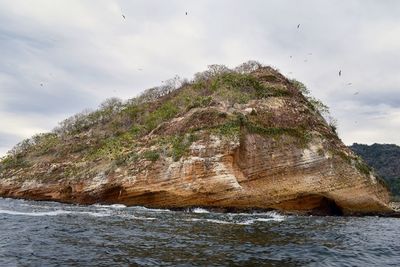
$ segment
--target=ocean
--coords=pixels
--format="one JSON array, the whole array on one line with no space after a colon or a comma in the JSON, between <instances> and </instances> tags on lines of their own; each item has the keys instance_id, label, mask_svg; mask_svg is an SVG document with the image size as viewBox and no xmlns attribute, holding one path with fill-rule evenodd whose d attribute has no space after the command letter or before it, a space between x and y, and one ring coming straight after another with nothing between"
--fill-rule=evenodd
<instances>
[{"instance_id":1,"label":"ocean","mask_svg":"<svg viewBox=\"0 0 400 267\"><path fill-rule=\"evenodd\" d=\"M50 202L40 202L0 198L0 266L170 266L400 266L400 218L362 217L329 217L284 215L276 212L250 213L218 213L199 208L181 211L174 211L163 209L150 209L143 207L126 207L122 205L95 205L87 206L73 205Z\"/></svg>"}]
</instances>

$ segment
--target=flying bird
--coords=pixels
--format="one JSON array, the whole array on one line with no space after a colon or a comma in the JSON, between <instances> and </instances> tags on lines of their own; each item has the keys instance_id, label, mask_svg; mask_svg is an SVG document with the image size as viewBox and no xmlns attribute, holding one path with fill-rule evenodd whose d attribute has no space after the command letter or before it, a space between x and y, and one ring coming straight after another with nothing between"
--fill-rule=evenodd
<instances>
[{"instance_id":1,"label":"flying bird","mask_svg":"<svg viewBox=\"0 0 400 267\"><path fill-rule=\"evenodd\" d=\"M346 84L348 85L352 85L351 81L350 83Z\"/></svg>"},{"instance_id":2,"label":"flying bird","mask_svg":"<svg viewBox=\"0 0 400 267\"><path fill-rule=\"evenodd\" d=\"M341 76L342 72L343 71L339 70L339 76Z\"/></svg>"},{"instance_id":3,"label":"flying bird","mask_svg":"<svg viewBox=\"0 0 400 267\"><path fill-rule=\"evenodd\" d=\"M299 23L297 26L297 29L299 29L300 25Z\"/></svg>"},{"instance_id":4,"label":"flying bird","mask_svg":"<svg viewBox=\"0 0 400 267\"><path fill-rule=\"evenodd\" d=\"M125 15L122 14L123 19L126 19Z\"/></svg>"},{"instance_id":5,"label":"flying bird","mask_svg":"<svg viewBox=\"0 0 400 267\"><path fill-rule=\"evenodd\" d=\"M292 56L289 57L292 58Z\"/></svg>"},{"instance_id":6,"label":"flying bird","mask_svg":"<svg viewBox=\"0 0 400 267\"><path fill-rule=\"evenodd\" d=\"M40 86L43 87L43 83L40 83Z\"/></svg>"},{"instance_id":7,"label":"flying bird","mask_svg":"<svg viewBox=\"0 0 400 267\"><path fill-rule=\"evenodd\" d=\"M185 12L185 15L188 15L188 12Z\"/></svg>"},{"instance_id":8,"label":"flying bird","mask_svg":"<svg viewBox=\"0 0 400 267\"><path fill-rule=\"evenodd\" d=\"M360 92L355 92L354 95L358 95L359 93Z\"/></svg>"}]
</instances>

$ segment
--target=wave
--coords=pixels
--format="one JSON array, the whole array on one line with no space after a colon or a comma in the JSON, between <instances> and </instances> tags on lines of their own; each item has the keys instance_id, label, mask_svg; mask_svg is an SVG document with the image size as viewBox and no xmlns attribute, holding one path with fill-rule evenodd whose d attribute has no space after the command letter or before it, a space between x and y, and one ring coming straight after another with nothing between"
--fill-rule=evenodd
<instances>
[{"instance_id":1,"label":"wave","mask_svg":"<svg viewBox=\"0 0 400 267\"><path fill-rule=\"evenodd\" d=\"M190 218L192 219L188 219L185 221L194 222L206 222L220 224L224 224L241 225L249 225L253 223L254 223L255 220L237 221L227 221L215 219L206 219Z\"/></svg>"},{"instance_id":2,"label":"wave","mask_svg":"<svg viewBox=\"0 0 400 267\"><path fill-rule=\"evenodd\" d=\"M281 218L255 218L257 219L252 219L241 222L240 224L247 225L254 224L252 223L259 222L272 222L270 221L277 222L281 222L285 220Z\"/></svg>"},{"instance_id":3,"label":"wave","mask_svg":"<svg viewBox=\"0 0 400 267\"><path fill-rule=\"evenodd\" d=\"M80 212L74 211L60 210L41 212L23 212L8 210L0 210L0 214L14 215L17 216L30 216L34 217L47 216L71 215L88 215L96 217L106 217L112 215L107 213L89 212Z\"/></svg>"},{"instance_id":4,"label":"wave","mask_svg":"<svg viewBox=\"0 0 400 267\"><path fill-rule=\"evenodd\" d=\"M214 219L206 219L190 218L192 219L188 219L185 221L193 222L204 221L213 223L224 224L236 224L233 222L220 220Z\"/></svg>"},{"instance_id":5,"label":"wave","mask_svg":"<svg viewBox=\"0 0 400 267\"><path fill-rule=\"evenodd\" d=\"M196 213L200 213L198 214L205 213L211 213L207 210L202 208L195 208L190 212Z\"/></svg>"},{"instance_id":6,"label":"wave","mask_svg":"<svg viewBox=\"0 0 400 267\"><path fill-rule=\"evenodd\" d=\"M185 221L194 222L205 222L221 224L225 224L242 225L250 225L255 223L256 222L269 222L273 221L275 222L279 222L284 221L280 219L268 218L261 218L253 219L242 221L228 221L213 219L206 219L190 218L192 219L188 219Z\"/></svg>"},{"instance_id":7,"label":"wave","mask_svg":"<svg viewBox=\"0 0 400 267\"><path fill-rule=\"evenodd\" d=\"M266 212L268 213L248 214L243 213L241 214L229 214L229 218L225 220L214 219L206 218L194 218L186 219L186 221L193 222L204 222L222 224L248 225L255 224L253 223L259 222L261 223L266 222L281 222L285 220L286 218L287 217L276 212ZM249 215L250 217L257 216L262 216L264 217L255 218L248 219ZM245 218L235 217L236 216L246 216ZM230 216L233 215L235 216Z\"/></svg>"},{"instance_id":8,"label":"wave","mask_svg":"<svg viewBox=\"0 0 400 267\"><path fill-rule=\"evenodd\" d=\"M116 204L108 205L96 204L91 205L94 207L103 208L109 208L120 209L127 208L127 206L123 204Z\"/></svg>"},{"instance_id":9,"label":"wave","mask_svg":"<svg viewBox=\"0 0 400 267\"><path fill-rule=\"evenodd\" d=\"M151 208L147 208L143 206L133 206L132 208L135 210L141 211L156 212L172 212L171 210L167 209L163 209Z\"/></svg>"},{"instance_id":10,"label":"wave","mask_svg":"<svg viewBox=\"0 0 400 267\"><path fill-rule=\"evenodd\" d=\"M120 217L128 219L139 220L157 220L157 218L151 217L136 216L134 215L117 215Z\"/></svg>"},{"instance_id":11,"label":"wave","mask_svg":"<svg viewBox=\"0 0 400 267\"><path fill-rule=\"evenodd\" d=\"M114 216L126 219L135 220L156 220L157 218L152 217L148 217L138 216L127 214L116 214L104 212L96 212L76 211L60 210L41 212L23 212L8 210L1 210L0 208L0 214L4 214L18 216L29 216L33 217L50 216L74 215L86 215L96 217L107 217Z\"/></svg>"},{"instance_id":12,"label":"wave","mask_svg":"<svg viewBox=\"0 0 400 267\"><path fill-rule=\"evenodd\" d=\"M266 215L277 221L282 221L286 219L287 217L287 216L280 214L279 213L275 211L270 211L272 212L266 212L265 215ZM263 218L258 218L261 219Z\"/></svg>"},{"instance_id":13,"label":"wave","mask_svg":"<svg viewBox=\"0 0 400 267\"><path fill-rule=\"evenodd\" d=\"M231 216L266 216L278 219L283 219L287 218L287 216L279 213L275 211L270 211L268 212L263 212L245 213L226 213L229 214Z\"/></svg>"}]
</instances>

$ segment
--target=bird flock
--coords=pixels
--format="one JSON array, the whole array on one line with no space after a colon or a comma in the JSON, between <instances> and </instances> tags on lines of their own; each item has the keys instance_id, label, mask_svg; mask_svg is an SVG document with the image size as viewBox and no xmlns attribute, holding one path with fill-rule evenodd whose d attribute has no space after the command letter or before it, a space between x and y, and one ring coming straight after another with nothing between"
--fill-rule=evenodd
<instances>
[{"instance_id":1,"label":"bird flock","mask_svg":"<svg viewBox=\"0 0 400 267\"><path fill-rule=\"evenodd\" d=\"M342 75L342 70L339 70L338 72L338 76L341 77ZM125 14L121 14L121 15L124 21L126 18ZM297 24L297 29L300 30L300 29L301 23ZM357 95L359 94L358 90L357 92L354 92L353 95ZM139 68L136 70L140 71L143 71L143 68ZM43 88L44 84L42 81L40 84L41 88L42 86ZM185 11L185 16L188 16L188 11ZM350 82L346 85L350 86L353 84ZM308 55L311 56L314 54L310 52ZM308 59L304 59L305 64L307 61L308 63ZM293 57L292 55L288 56L292 59ZM289 74L292 74L292 72L289 72ZM115 93L115 90L114 91Z\"/></svg>"},{"instance_id":2,"label":"bird flock","mask_svg":"<svg viewBox=\"0 0 400 267\"><path fill-rule=\"evenodd\" d=\"M338 76L341 77L342 75L342 70L339 69L338 72ZM297 24L297 29L299 30L301 25L302 24ZM350 82L346 84L349 85L347 86L351 86L353 84ZM354 95L358 95L359 93L358 91L353 94ZM314 54L310 52L310 53L307 54L310 56L311 56ZM304 62L308 62L308 59L304 59ZM292 59L293 57L292 55L288 56ZM289 74L292 74L292 72L289 72Z\"/></svg>"}]
</instances>

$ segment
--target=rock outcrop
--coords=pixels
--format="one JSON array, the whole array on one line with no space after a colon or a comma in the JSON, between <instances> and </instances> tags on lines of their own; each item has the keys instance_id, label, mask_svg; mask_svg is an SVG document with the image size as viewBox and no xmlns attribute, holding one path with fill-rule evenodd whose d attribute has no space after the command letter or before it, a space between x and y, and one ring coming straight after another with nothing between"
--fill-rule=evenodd
<instances>
[{"instance_id":1,"label":"rock outcrop","mask_svg":"<svg viewBox=\"0 0 400 267\"><path fill-rule=\"evenodd\" d=\"M331 126L327 124L318 108L318 102L303 95L304 88L300 83L288 80L272 68L258 66L249 70L240 68L235 71L224 69L199 75L194 82L183 84L177 89L161 93L165 88L149 91L144 95L125 104L115 104L104 107L100 110L83 116L85 122L76 129L81 120L74 120L72 129L65 124L55 133L40 136L21 149L17 149L2 161L0 169L0 196L7 197L57 201L86 204L97 203L116 203L164 208L183 208L197 206L224 209L274 209L290 212L318 214L354 215L369 214L388 214L393 211L389 206L389 192L363 161L342 143ZM159 92L156 98L149 98L149 92ZM96 112L103 112L99 119Z\"/></svg>"}]
</instances>

